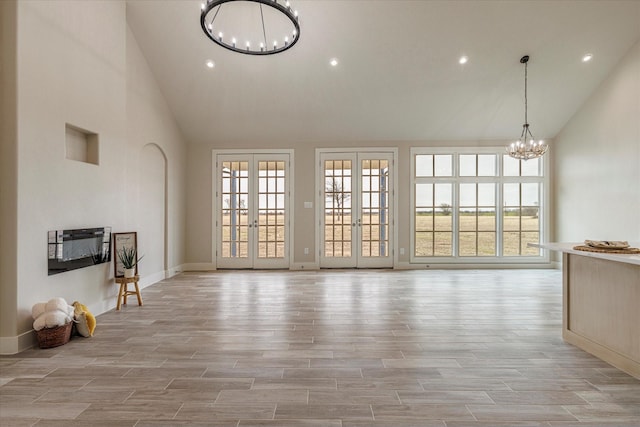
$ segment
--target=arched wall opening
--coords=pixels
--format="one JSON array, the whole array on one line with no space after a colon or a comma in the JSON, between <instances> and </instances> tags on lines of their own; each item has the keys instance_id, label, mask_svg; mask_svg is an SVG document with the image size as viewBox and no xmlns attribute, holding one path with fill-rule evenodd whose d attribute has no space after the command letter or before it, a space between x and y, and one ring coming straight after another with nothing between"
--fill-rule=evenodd
<instances>
[{"instance_id":1,"label":"arched wall opening","mask_svg":"<svg viewBox=\"0 0 640 427\"><path fill-rule=\"evenodd\" d=\"M149 143L142 147L139 170L140 176L140 182L138 200L138 212L140 213L138 227L138 246L140 255L144 255L144 259L140 264L141 276L153 276L154 279L161 280L167 277L169 248L168 247L168 162L167 157L162 148L155 143Z\"/></svg>"}]
</instances>

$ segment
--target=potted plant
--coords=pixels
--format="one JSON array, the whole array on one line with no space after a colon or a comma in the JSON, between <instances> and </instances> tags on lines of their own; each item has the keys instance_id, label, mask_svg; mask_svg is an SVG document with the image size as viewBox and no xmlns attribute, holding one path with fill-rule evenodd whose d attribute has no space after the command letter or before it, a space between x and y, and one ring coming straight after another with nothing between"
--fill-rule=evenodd
<instances>
[{"instance_id":1,"label":"potted plant","mask_svg":"<svg viewBox=\"0 0 640 427\"><path fill-rule=\"evenodd\" d=\"M144 256L144 255L138 258L136 250L134 247L124 247L118 251L117 250L117 255L124 268L124 277L130 278L135 276L135 268L137 264Z\"/></svg>"}]
</instances>

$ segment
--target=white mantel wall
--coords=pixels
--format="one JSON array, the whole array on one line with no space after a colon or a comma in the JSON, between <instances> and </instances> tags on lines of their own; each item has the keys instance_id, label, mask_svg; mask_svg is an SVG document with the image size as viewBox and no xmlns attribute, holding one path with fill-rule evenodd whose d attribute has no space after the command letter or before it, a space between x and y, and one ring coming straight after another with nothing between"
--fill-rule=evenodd
<instances>
[{"instance_id":1,"label":"white mantel wall","mask_svg":"<svg viewBox=\"0 0 640 427\"><path fill-rule=\"evenodd\" d=\"M577 242L589 239L640 241L640 40L634 46L607 78L568 123L557 137L552 147L554 159L555 205L555 241L568 242Z\"/></svg>"},{"instance_id":2,"label":"white mantel wall","mask_svg":"<svg viewBox=\"0 0 640 427\"><path fill-rule=\"evenodd\" d=\"M109 263L51 276L47 276L46 238L48 230L109 226L127 223L128 210L118 208L126 203L126 193L116 181L114 176L131 173L126 164L132 156L122 155L128 151L126 135L126 25L124 4L116 2L18 2L18 274L17 283L18 335L27 333L20 347L27 345L32 321L30 311L33 304L59 295L71 302L77 300L98 309L104 299L115 295L109 280L111 273ZM65 159L65 122L99 134L100 166Z\"/></svg>"},{"instance_id":3,"label":"white mantel wall","mask_svg":"<svg viewBox=\"0 0 640 427\"><path fill-rule=\"evenodd\" d=\"M143 185L161 186L167 198L164 208L167 212L164 235L145 236L146 244L166 247L167 261L149 259L150 270L142 271L142 284L148 284L174 272L184 261L184 180L186 144L126 23L126 6L124 2L104 1L43 1L17 2L17 240L14 244L17 250L16 283L0 283L3 288L16 290L15 311L3 310L0 316L3 325L0 353L11 353L33 345L31 308L34 303L60 296L71 302L79 299L97 315L115 306L116 291L111 263L88 267L52 276L47 275L47 230L110 226L115 231L137 231L144 234L145 218L155 214L156 209L137 202L145 192ZM99 166L65 159L65 122L99 134ZM166 157L166 175L171 180L160 184L142 180L145 149L151 143Z\"/></svg>"}]
</instances>

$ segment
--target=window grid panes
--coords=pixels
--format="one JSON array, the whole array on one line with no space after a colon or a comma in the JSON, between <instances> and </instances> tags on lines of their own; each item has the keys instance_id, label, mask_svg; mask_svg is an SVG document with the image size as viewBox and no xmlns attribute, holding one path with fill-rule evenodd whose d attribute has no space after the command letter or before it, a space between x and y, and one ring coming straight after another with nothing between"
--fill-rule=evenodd
<instances>
[{"instance_id":1,"label":"window grid panes","mask_svg":"<svg viewBox=\"0 0 640 427\"><path fill-rule=\"evenodd\" d=\"M453 165L452 167L453 156L449 154L440 154L436 155L418 155L414 157L416 176L421 177L448 177L453 175Z\"/></svg>"},{"instance_id":2,"label":"window grid panes","mask_svg":"<svg viewBox=\"0 0 640 427\"><path fill-rule=\"evenodd\" d=\"M389 239L389 225L388 221L389 215L389 164L388 160L366 159L361 161L361 219L361 227L362 231L361 242L361 253L363 257L388 257Z\"/></svg>"},{"instance_id":3,"label":"window grid panes","mask_svg":"<svg viewBox=\"0 0 640 427\"><path fill-rule=\"evenodd\" d=\"M527 247L529 242L539 243L540 232L539 213L539 183L506 183L503 185L504 191L503 226L503 254L506 256L524 256L522 255L535 256L540 251L536 248Z\"/></svg>"},{"instance_id":4,"label":"window grid panes","mask_svg":"<svg viewBox=\"0 0 640 427\"><path fill-rule=\"evenodd\" d=\"M258 161L258 258L284 258L285 252L285 161Z\"/></svg>"},{"instance_id":5,"label":"window grid panes","mask_svg":"<svg viewBox=\"0 0 640 427\"><path fill-rule=\"evenodd\" d=\"M223 203L222 212L222 257L229 258L244 258L248 257L248 242L249 238L248 227L249 189L248 162L242 161L222 162L222 199Z\"/></svg>"},{"instance_id":6,"label":"window grid panes","mask_svg":"<svg viewBox=\"0 0 640 427\"><path fill-rule=\"evenodd\" d=\"M496 256L496 229L495 184L491 183L459 183L458 235L459 241L458 247L460 256Z\"/></svg>"},{"instance_id":7,"label":"window grid panes","mask_svg":"<svg viewBox=\"0 0 640 427\"><path fill-rule=\"evenodd\" d=\"M519 161L503 155L501 149L474 152L467 150L444 152L413 149L414 180L413 251L414 258L438 257L488 259L494 258L541 257L540 249L528 247L528 243L540 243L542 229L541 216L544 179L541 159Z\"/></svg>"},{"instance_id":8,"label":"window grid panes","mask_svg":"<svg viewBox=\"0 0 640 427\"><path fill-rule=\"evenodd\" d=\"M324 212L325 216L325 246L324 251L326 257L350 257L352 252L351 244L352 220L351 204L352 196L352 162L348 160L326 160L324 164L325 196Z\"/></svg>"},{"instance_id":9,"label":"window grid panes","mask_svg":"<svg viewBox=\"0 0 640 427\"><path fill-rule=\"evenodd\" d=\"M452 211L453 203L452 182L423 182L415 185L414 194L414 255L418 257L425 256L453 256L453 219ZM453 156L449 154L438 154L434 155L416 155L414 159L417 173L424 177L451 177L453 173L452 162Z\"/></svg>"}]
</instances>

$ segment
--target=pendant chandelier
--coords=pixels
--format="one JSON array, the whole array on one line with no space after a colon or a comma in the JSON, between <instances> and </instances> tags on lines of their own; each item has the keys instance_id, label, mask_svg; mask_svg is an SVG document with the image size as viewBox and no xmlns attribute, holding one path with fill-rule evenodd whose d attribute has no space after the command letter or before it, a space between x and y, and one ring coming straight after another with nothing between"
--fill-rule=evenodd
<instances>
[{"instance_id":1,"label":"pendant chandelier","mask_svg":"<svg viewBox=\"0 0 640 427\"><path fill-rule=\"evenodd\" d=\"M525 67L525 92L525 112L523 128L520 138L506 147L507 154L512 157L521 160L527 160L540 157L545 154L548 148L547 144L543 140L535 141L535 140L530 130L527 115L527 64L530 56L525 55L519 60Z\"/></svg>"},{"instance_id":2,"label":"pendant chandelier","mask_svg":"<svg viewBox=\"0 0 640 427\"><path fill-rule=\"evenodd\" d=\"M288 0L206 0L201 6L201 14L200 21L202 29L207 37L215 43L229 50L239 53L251 55L270 55L283 52L295 45L300 36L300 29L297 11L293 10Z\"/></svg>"}]
</instances>

